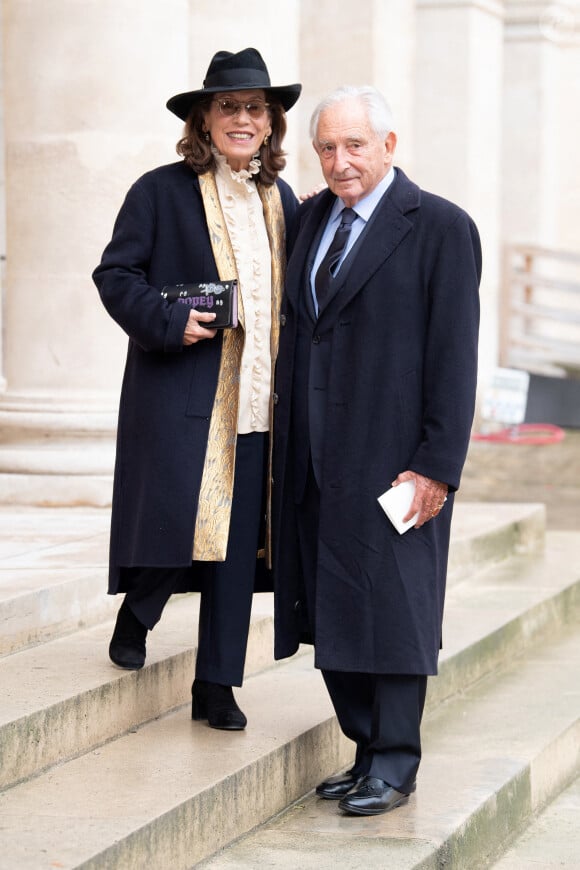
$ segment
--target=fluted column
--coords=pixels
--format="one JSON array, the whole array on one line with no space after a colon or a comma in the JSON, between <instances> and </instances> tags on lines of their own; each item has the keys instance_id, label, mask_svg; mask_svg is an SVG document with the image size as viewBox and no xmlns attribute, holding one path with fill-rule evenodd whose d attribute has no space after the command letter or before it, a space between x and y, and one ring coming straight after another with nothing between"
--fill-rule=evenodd
<instances>
[{"instance_id":1,"label":"fluted column","mask_svg":"<svg viewBox=\"0 0 580 870\"><path fill-rule=\"evenodd\" d=\"M188 0L164 0L164 4L138 3L134 0L55 0L48 3L32 3L28 0L3 0L7 263L4 293L4 341L3 367L7 387L0 397L0 501L65 504L109 502L117 399L127 340L103 310L90 276L110 235L115 214L130 183L148 168L175 159L174 144L181 131L163 104L182 85L187 58Z\"/></svg>"},{"instance_id":2,"label":"fluted column","mask_svg":"<svg viewBox=\"0 0 580 870\"><path fill-rule=\"evenodd\" d=\"M484 269L481 288L482 314L480 337L480 381L485 380L490 370L497 364L498 344L498 299L500 275L501 140L503 43L503 3L496 0L417 0L416 100L415 105L415 158L416 178L422 187L449 198L469 211L479 227L484 253Z\"/></svg>"}]
</instances>

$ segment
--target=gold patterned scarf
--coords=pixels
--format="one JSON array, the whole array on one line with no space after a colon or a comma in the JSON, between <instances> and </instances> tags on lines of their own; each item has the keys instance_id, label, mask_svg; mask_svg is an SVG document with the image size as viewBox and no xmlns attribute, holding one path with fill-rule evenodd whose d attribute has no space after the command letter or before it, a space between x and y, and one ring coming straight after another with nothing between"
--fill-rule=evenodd
<instances>
[{"instance_id":1,"label":"gold patterned scarf","mask_svg":"<svg viewBox=\"0 0 580 870\"><path fill-rule=\"evenodd\" d=\"M193 559L204 561L225 561L226 555L233 493L239 398L239 378L244 339L244 317L241 293L238 287L238 328L224 330L220 365L216 393L211 417L194 534ZM259 184L258 189L262 204L271 253L271 343L272 381L278 346L280 308L285 267L285 220L279 190L275 184L268 187ZM209 172L199 176L199 180L212 249L220 280L228 280L238 277L234 255L220 203L214 173ZM270 532L270 488L271 472L268 476L268 515L266 548L269 554ZM272 429L273 403L270 399L270 433ZM272 442L271 437L269 464L271 468Z\"/></svg>"}]
</instances>

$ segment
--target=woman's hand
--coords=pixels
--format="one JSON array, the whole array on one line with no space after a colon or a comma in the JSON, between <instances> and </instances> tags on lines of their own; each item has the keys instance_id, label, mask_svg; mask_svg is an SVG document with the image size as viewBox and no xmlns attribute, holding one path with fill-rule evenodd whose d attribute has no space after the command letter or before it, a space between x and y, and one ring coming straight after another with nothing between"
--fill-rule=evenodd
<instances>
[{"instance_id":1,"label":"woman's hand","mask_svg":"<svg viewBox=\"0 0 580 870\"><path fill-rule=\"evenodd\" d=\"M315 196L327 187L326 183L320 183L307 193L303 193L299 195L299 201L303 202Z\"/></svg>"},{"instance_id":2,"label":"woman's hand","mask_svg":"<svg viewBox=\"0 0 580 870\"><path fill-rule=\"evenodd\" d=\"M209 325L216 317L215 313L202 312L192 309L189 314L183 337L183 344L187 346L196 343L201 340L212 338L216 335L217 329L212 329Z\"/></svg>"}]
</instances>

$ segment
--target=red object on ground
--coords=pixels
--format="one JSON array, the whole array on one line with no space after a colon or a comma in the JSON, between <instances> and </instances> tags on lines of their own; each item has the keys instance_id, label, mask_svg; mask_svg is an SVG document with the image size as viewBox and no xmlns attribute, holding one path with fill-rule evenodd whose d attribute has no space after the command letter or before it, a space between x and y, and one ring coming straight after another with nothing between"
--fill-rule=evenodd
<instances>
[{"instance_id":1,"label":"red object on ground","mask_svg":"<svg viewBox=\"0 0 580 870\"><path fill-rule=\"evenodd\" d=\"M478 441L484 441L498 443L525 444L543 445L561 442L565 437L565 430L554 424L543 424L523 423L502 429L496 432L487 434L477 433L472 433L472 439Z\"/></svg>"}]
</instances>

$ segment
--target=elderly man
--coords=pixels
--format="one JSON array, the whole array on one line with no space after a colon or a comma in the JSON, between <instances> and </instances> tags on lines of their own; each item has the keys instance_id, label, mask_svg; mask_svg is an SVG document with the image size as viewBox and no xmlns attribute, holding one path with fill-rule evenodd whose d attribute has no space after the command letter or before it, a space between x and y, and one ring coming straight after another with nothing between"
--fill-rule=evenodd
<instances>
[{"instance_id":1,"label":"elderly man","mask_svg":"<svg viewBox=\"0 0 580 870\"><path fill-rule=\"evenodd\" d=\"M417 188L393 162L396 140L389 108L376 89L343 87L323 101L314 112L310 130L328 188L301 205L293 238L283 310L275 396L273 553L276 585L276 658L293 655L301 641L310 639L343 732L357 744L353 768L318 785L317 795L340 801L339 807L349 814L374 815L402 805L414 790L421 754L420 729L428 675L436 673L440 645L453 493L458 488L469 439L475 400L481 254L478 232L471 218L456 205ZM394 483L414 482L414 496L405 520L417 515L413 528L400 536L376 500Z\"/></svg>"}]
</instances>

